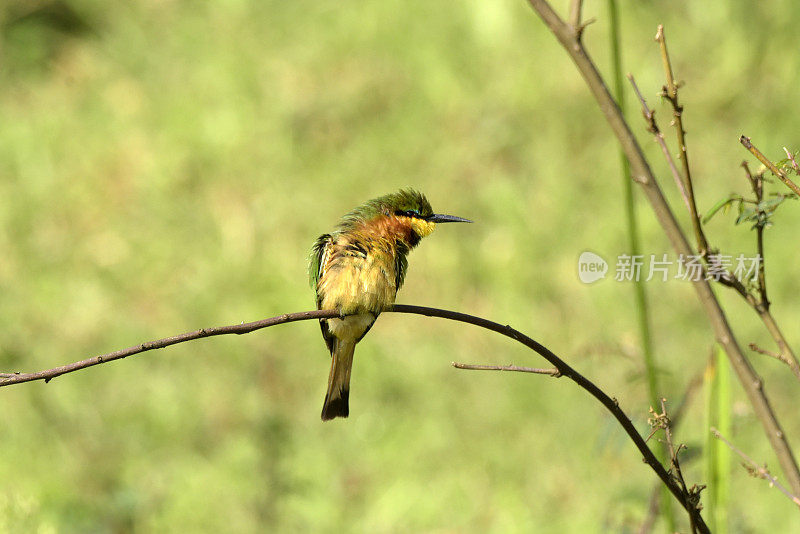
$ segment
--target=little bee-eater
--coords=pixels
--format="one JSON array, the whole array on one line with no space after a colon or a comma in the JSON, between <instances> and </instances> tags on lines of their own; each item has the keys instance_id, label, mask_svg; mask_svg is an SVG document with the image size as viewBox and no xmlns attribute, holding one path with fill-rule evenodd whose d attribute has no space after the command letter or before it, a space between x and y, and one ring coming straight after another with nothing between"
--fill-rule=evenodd
<instances>
[{"instance_id":1,"label":"little bee-eater","mask_svg":"<svg viewBox=\"0 0 800 534\"><path fill-rule=\"evenodd\" d=\"M321 414L322 420L349 416L349 384L355 346L369 330L381 312L394 303L397 291L402 286L407 266L407 254L425 237L432 233L437 223L452 222L472 222L459 217L434 213L426 197L418 191L407 189L368 201L343 217L333 232L319 237L313 247L309 269L310 282L316 291L317 309L336 310L341 317L320 320L322 333L332 358L327 390Z\"/></svg>"}]
</instances>

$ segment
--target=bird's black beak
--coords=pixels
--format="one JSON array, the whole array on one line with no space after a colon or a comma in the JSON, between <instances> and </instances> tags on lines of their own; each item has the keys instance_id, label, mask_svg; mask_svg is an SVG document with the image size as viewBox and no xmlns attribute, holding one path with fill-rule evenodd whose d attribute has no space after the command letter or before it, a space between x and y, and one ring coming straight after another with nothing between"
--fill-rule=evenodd
<instances>
[{"instance_id":1,"label":"bird's black beak","mask_svg":"<svg viewBox=\"0 0 800 534\"><path fill-rule=\"evenodd\" d=\"M453 222L459 222L472 223L473 221L463 218L451 215L441 214L434 214L426 218L427 221L432 222L438 223Z\"/></svg>"}]
</instances>

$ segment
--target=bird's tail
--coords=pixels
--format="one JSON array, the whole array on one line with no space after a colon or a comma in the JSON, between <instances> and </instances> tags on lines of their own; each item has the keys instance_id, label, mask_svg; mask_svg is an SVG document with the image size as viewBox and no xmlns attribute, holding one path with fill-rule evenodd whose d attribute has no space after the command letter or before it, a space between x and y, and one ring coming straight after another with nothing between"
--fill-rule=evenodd
<instances>
[{"instance_id":1,"label":"bird's tail","mask_svg":"<svg viewBox=\"0 0 800 534\"><path fill-rule=\"evenodd\" d=\"M353 357L356 341L352 340L345 341L334 337L331 366L328 382L328 387L322 410L321 417L323 421L329 420L339 417L349 417L349 387Z\"/></svg>"}]
</instances>

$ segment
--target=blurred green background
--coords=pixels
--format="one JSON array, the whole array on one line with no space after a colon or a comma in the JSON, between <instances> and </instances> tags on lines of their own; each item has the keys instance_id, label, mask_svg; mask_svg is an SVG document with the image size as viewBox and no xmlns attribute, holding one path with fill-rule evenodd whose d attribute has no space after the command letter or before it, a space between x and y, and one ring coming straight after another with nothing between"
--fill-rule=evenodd
<instances>
[{"instance_id":1,"label":"blurred green background","mask_svg":"<svg viewBox=\"0 0 800 534\"><path fill-rule=\"evenodd\" d=\"M627 251L617 145L567 56L523 0L332 2L147 0L135 2L5 0L0 15L0 371L34 371L196 328L236 323L314 307L305 269L309 247L345 212L364 200L410 185L425 191L436 210L468 217L478 224L443 227L414 252L400 302L454 309L511 324L542 342L616 397L645 434L648 405L630 284L606 280L586 286L577 279L577 256L590 249L611 262ZM386 313L357 349L349 419L323 424L318 419L330 362L316 322L285 325L250 334L188 343L54 379L0 390L0 532L631 532L644 517L655 477L608 413L570 382L537 376L453 370L449 362L543 365L536 355L490 332L437 319ZM800 148L796 114L800 62L796 34L800 19L788 0L765 3L713 0L709 2L622 2L621 13L625 70L633 72L666 130L669 113L656 96L663 82L654 29L664 22L683 101L700 211L733 191L748 192L739 164L747 155L737 138L745 133L772 159L782 158L781 146ZM689 283L648 282L663 395L676 406L688 381L705 367L713 337ZM795 234L800 215L790 202L767 233L768 276L775 314L795 348L799 347ZM792 502L733 463L732 532L789 532L800 525ZM800 444L796 381L775 360L753 357L793 445ZM734 441L754 458L779 468L738 384L734 386ZM754 254L754 233L719 215L709 225L709 239L729 254ZM742 341L772 346L755 316L734 294L718 290ZM584 37L601 69L608 74L608 18L604 3L589 2L585 16L597 18ZM675 209L686 219L660 156L630 100L629 115ZM672 252L638 191L645 254ZM703 439L701 403L695 400L676 436L696 454ZM690 482L703 482L700 463L687 461L684 471Z\"/></svg>"}]
</instances>

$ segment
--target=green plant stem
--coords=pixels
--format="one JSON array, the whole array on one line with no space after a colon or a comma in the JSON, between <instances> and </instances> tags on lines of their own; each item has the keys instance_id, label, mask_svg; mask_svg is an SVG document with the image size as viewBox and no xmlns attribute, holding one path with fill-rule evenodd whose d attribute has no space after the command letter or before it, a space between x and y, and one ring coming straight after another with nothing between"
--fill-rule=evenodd
<instances>
[{"instance_id":1,"label":"green plant stem","mask_svg":"<svg viewBox=\"0 0 800 534\"><path fill-rule=\"evenodd\" d=\"M723 534L728 533L728 505L730 490L730 451L719 442L709 430L715 427L722 428L730 435L732 422L731 412L730 371L724 351L717 343L713 349L704 376L704 428L707 433L703 449L706 490L706 503L707 519L712 532Z\"/></svg>"},{"instance_id":2,"label":"green plant stem","mask_svg":"<svg viewBox=\"0 0 800 534\"><path fill-rule=\"evenodd\" d=\"M650 314L644 281L636 277L633 284L637 320L648 387L649 404L655 409L659 404L661 396L659 392L657 372L650 323ZM622 66L620 39L620 28L617 4L616 0L608 0L608 7L610 32L610 43L615 99L623 115L625 114L625 96ZM641 250L633 187L629 164L624 152L620 149L619 153L620 159L628 240L628 245L631 257L639 255ZM661 503L662 514L666 520L669 531L676 532L676 524L672 509L672 500L666 488L662 488ZM663 442L658 455L661 463L666 463L668 456L667 446Z\"/></svg>"},{"instance_id":3,"label":"green plant stem","mask_svg":"<svg viewBox=\"0 0 800 534\"><path fill-rule=\"evenodd\" d=\"M708 525L712 532L717 532L717 520L718 482L717 461L716 457L718 449L714 436L708 431L703 448L704 478L707 488L704 501ZM715 418L717 394L717 384L716 375L718 370L716 364L716 356L712 351L712 355L708 362L704 375L703 388L704 406L703 417L704 415L703 428L707 431L716 424Z\"/></svg>"},{"instance_id":4,"label":"green plant stem","mask_svg":"<svg viewBox=\"0 0 800 534\"><path fill-rule=\"evenodd\" d=\"M730 379L730 365L722 347L716 344L715 353L717 372L716 379L717 385L716 389L717 393L717 427L728 435L732 435L732 397ZM726 534L728 530L728 507L730 495L731 451L727 448L720 447L716 456L718 478L717 507L715 514L718 534Z\"/></svg>"}]
</instances>

